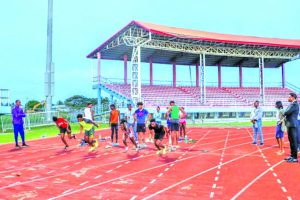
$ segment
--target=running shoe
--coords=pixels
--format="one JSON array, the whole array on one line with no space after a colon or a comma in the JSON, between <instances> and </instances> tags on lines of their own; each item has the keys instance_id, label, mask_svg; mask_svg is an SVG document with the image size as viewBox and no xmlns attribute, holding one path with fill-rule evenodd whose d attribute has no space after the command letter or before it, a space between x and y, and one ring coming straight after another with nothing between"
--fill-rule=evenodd
<instances>
[{"instance_id":1,"label":"running shoe","mask_svg":"<svg viewBox=\"0 0 300 200\"><path fill-rule=\"evenodd\" d=\"M29 147L29 144L28 146L25 142L22 146L23 147Z\"/></svg>"},{"instance_id":2,"label":"running shoe","mask_svg":"<svg viewBox=\"0 0 300 200\"><path fill-rule=\"evenodd\" d=\"M77 139L75 134L73 134L71 138L76 139Z\"/></svg>"},{"instance_id":3,"label":"running shoe","mask_svg":"<svg viewBox=\"0 0 300 200\"><path fill-rule=\"evenodd\" d=\"M126 153L128 151L128 147L129 146L125 147L124 153Z\"/></svg>"},{"instance_id":4,"label":"running shoe","mask_svg":"<svg viewBox=\"0 0 300 200\"><path fill-rule=\"evenodd\" d=\"M156 153L157 155L161 155L162 154L162 150L158 150Z\"/></svg>"},{"instance_id":5,"label":"running shoe","mask_svg":"<svg viewBox=\"0 0 300 200\"><path fill-rule=\"evenodd\" d=\"M164 156L167 152L167 147L165 146L162 152L162 153Z\"/></svg>"},{"instance_id":6,"label":"running shoe","mask_svg":"<svg viewBox=\"0 0 300 200\"><path fill-rule=\"evenodd\" d=\"M22 147L18 145L16 145L16 146L14 147L18 149Z\"/></svg>"},{"instance_id":7,"label":"running shoe","mask_svg":"<svg viewBox=\"0 0 300 200\"><path fill-rule=\"evenodd\" d=\"M70 146L67 145L63 148L66 149Z\"/></svg>"},{"instance_id":8,"label":"running shoe","mask_svg":"<svg viewBox=\"0 0 300 200\"><path fill-rule=\"evenodd\" d=\"M95 141L94 144L95 150L99 145L98 140L93 140Z\"/></svg>"}]
</instances>

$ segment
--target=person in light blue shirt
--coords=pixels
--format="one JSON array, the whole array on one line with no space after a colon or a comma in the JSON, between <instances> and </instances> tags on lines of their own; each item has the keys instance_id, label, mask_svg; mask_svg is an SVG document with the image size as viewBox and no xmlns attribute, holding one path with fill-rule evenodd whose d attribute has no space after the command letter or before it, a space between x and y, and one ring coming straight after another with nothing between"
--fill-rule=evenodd
<instances>
[{"instance_id":1,"label":"person in light blue shirt","mask_svg":"<svg viewBox=\"0 0 300 200\"><path fill-rule=\"evenodd\" d=\"M251 113L250 115L250 119L253 125L253 130L254 134L253 139L253 144L257 144L257 135L259 132L260 140L260 145L262 145L264 144L262 128L262 123L263 111L261 107L259 107L259 102L257 99L254 103L254 108Z\"/></svg>"},{"instance_id":2,"label":"person in light blue shirt","mask_svg":"<svg viewBox=\"0 0 300 200\"><path fill-rule=\"evenodd\" d=\"M161 107L157 106L156 110L153 114L153 118L155 119L156 124L159 124L160 125L162 121L162 113L160 112L160 108Z\"/></svg>"}]
</instances>

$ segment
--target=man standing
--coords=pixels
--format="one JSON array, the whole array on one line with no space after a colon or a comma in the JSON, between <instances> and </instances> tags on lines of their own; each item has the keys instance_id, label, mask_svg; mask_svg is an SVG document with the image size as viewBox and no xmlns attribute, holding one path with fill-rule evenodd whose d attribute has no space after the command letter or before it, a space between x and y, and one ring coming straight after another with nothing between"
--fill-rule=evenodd
<instances>
[{"instance_id":1,"label":"man standing","mask_svg":"<svg viewBox=\"0 0 300 200\"><path fill-rule=\"evenodd\" d=\"M26 115L23 111L23 109L19 106L21 106L21 102L20 100L16 100L15 102L15 106L12 110L12 116L13 120L12 120L14 131L14 136L15 140L16 148L20 148L19 144L18 143L18 134L19 132L22 139L22 146L24 147L28 147L28 146L25 142L24 124L23 118L27 116Z\"/></svg>"},{"instance_id":2,"label":"man standing","mask_svg":"<svg viewBox=\"0 0 300 200\"><path fill-rule=\"evenodd\" d=\"M257 135L259 132L260 136L260 145L263 145L264 143L262 129L262 123L263 111L261 107L259 107L259 102L257 99L254 103L254 108L251 113L250 115L250 119L253 125L253 130L254 134L253 143L251 144L257 144Z\"/></svg>"},{"instance_id":3,"label":"man standing","mask_svg":"<svg viewBox=\"0 0 300 200\"><path fill-rule=\"evenodd\" d=\"M118 127L120 114L119 110L117 110L114 104L111 104L110 107L111 111L110 114L109 123L111 127L111 136L112 146L118 146ZM115 142L115 144L113 141L114 137L114 133L116 133Z\"/></svg>"},{"instance_id":4,"label":"man standing","mask_svg":"<svg viewBox=\"0 0 300 200\"><path fill-rule=\"evenodd\" d=\"M288 162L298 162L297 142L297 129L298 125L297 118L299 111L299 106L297 100L297 95L294 93L290 93L288 98L288 102L290 102L290 104L287 108L284 113L285 119L285 124L287 128L288 138L290 143L290 147L291 155L284 159Z\"/></svg>"},{"instance_id":5,"label":"man standing","mask_svg":"<svg viewBox=\"0 0 300 200\"><path fill-rule=\"evenodd\" d=\"M130 104L128 104L127 107L128 108L126 112L125 110L125 119L127 123L127 127L129 130L131 126L132 127L134 134L135 141L139 140L138 139L135 125L134 115L135 111L132 110L132 105Z\"/></svg>"},{"instance_id":6,"label":"man standing","mask_svg":"<svg viewBox=\"0 0 300 200\"><path fill-rule=\"evenodd\" d=\"M146 148L145 139L146 127L147 121L149 121L151 116L147 110L143 108L143 104L142 102L138 102L137 104L138 108L135 112L134 116L137 123L138 142L138 147L142 149L142 148Z\"/></svg>"},{"instance_id":7,"label":"man standing","mask_svg":"<svg viewBox=\"0 0 300 200\"><path fill-rule=\"evenodd\" d=\"M88 103L86 108L84 110L84 118L86 119L90 119L88 120L94 121L94 113L93 108L92 110L93 104L92 103Z\"/></svg>"},{"instance_id":8,"label":"man standing","mask_svg":"<svg viewBox=\"0 0 300 200\"><path fill-rule=\"evenodd\" d=\"M179 122L179 116L180 110L183 114L187 114L186 113L182 108L177 106L174 101L170 101L170 107L167 112L166 114L168 117L170 113L171 115L170 122L170 126L172 142L171 151L175 151L177 146L178 149L178 140Z\"/></svg>"}]
</instances>

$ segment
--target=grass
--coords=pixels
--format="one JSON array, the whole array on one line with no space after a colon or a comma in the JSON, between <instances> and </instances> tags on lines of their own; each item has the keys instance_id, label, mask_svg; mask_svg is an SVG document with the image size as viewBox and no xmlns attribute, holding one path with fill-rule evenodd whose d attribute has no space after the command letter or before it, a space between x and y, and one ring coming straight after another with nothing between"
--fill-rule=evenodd
<instances>
[{"instance_id":1,"label":"grass","mask_svg":"<svg viewBox=\"0 0 300 200\"><path fill-rule=\"evenodd\" d=\"M52 137L56 136L59 132L58 128L56 126L52 125L50 126L36 127L31 129L30 131L26 130L26 141L28 141L41 138L44 136L45 137ZM206 123L208 122L202 123L192 124L188 124L188 128L189 126L196 127L246 127L250 127L253 125L248 121L245 121L241 122L218 122ZM0 134L0 144L5 144L14 142L13 132L10 132L6 133ZM78 133L79 131L79 124L77 123L71 123L72 131L74 133ZM274 121L263 121L263 126L275 126L276 122ZM108 124L101 124L100 128L108 128ZM19 141L21 141L20 138Z\"/></svg>"},{"instance_id":2,"label":"grass","mask_svg":"<svg viewBox=\"0 0 300 200\"><path fill-rule=\"evenodd\" d=\"M41 138L44 137L52 137L57 136L59 132L58 128L54 125L50 125L50 126L37 127L33 128L29 131L30 130L25 131L25 137L26 141L28 141ZM5 144L14 142L14 139L13 132L10 132L6 133L0 134L0 144ZM72 132L74 133L78 133L79 131L79 124L77 123L71 123ZM108 126L108 124L101 124L99 129L103 128L107 128ZM19 141L21 141L20 135L19 137Z\"/></svg>"}]
</instances>

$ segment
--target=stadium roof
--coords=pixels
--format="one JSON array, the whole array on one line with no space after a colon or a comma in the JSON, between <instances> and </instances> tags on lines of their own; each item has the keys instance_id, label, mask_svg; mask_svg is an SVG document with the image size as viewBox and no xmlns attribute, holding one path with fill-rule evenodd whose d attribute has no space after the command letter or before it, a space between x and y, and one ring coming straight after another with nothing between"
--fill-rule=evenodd
<instances>
[{"instance_id":1,"label":"stadium roof","mask_svg":"<svg viewBox=\"0 0 300 200\"><path fill-rule=\"evenodd\" d=\"M244 67L258 67L258 58L264 58L265 66L270 68L275 67L279 67L280 65L293 59L299 58L300 50L300 40L257 37L215 33L188 29L171 27L136 21L132 21L93 51L86 57L91 58L97 58L97 52L101 52L101 59L118 60L123 60L123 56L127 54L130 60L132 52L133 46L140 45L142 49L141 58L141 62L148 62L151 57L154 63L169 64L175 62L180 65L193 65L199 62L199 53L205 53L206 57L206 66L214 66L219 64L223 66L237 66L241 65Z\"/></svg>"}]
</instances>

